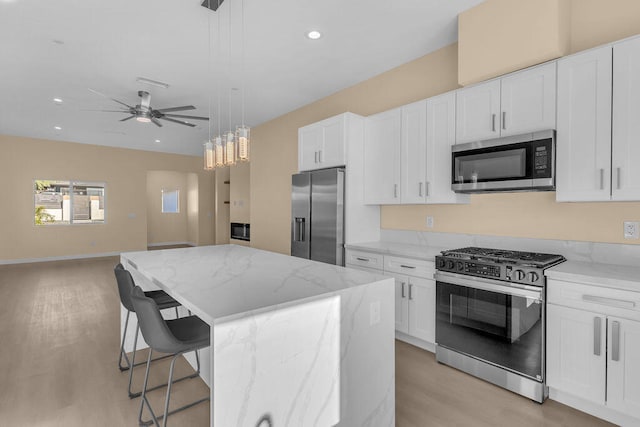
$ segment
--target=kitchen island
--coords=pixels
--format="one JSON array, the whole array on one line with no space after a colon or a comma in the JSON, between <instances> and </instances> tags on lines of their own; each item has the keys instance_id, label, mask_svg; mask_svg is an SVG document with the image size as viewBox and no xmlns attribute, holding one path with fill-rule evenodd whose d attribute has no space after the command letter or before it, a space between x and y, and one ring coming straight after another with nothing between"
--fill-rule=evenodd
<instances>
[{"instance_id":1,"label":"kitchen island","mask_svg":"<svg viewBox=\"0 0 640 427\"><path fill-rule=\"evenodd\" d=\"M363 426L393 426L395 422L394 327L394 279L369 273L235 245L222 245L121 254L121 261L144 290L162 288L189 310L211 326L211 347L201 355L203 380L211 387L211 425L222 426Z\"/></svg>"}]
</instances>

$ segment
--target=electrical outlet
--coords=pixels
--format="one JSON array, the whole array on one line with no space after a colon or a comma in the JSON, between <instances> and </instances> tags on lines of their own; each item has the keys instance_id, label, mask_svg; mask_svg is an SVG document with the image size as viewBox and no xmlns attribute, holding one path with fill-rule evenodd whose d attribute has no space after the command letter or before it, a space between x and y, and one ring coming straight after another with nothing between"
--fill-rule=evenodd
<instances>
[{"instance_id":1,"label":"electrical outlet","mask_svg":"<svg viewBox=\"0 0 640 427\"><path fill-rule=\"evenodd\" d=\"M433 216L427 216L426 219L426 224L427 228L433 228L434 226L434 220Z\"/></svg>"},{"instance_id":2,"label":"electrical outlet","mask_svg":"<svg viewBox=\"0 0 640 427\"><path fill-rule=\"evenodd\" d=\"M627 239L639 239L639 232L640 224L639 222L631 221L625 221L624 224L624 238Z\"/></svg>"},{"instance_id":3,"label":"electrical outlet","mask_svg":"<svg viewBox=\"0 0 640 427\"><path fill-rule=\"evenodd\" d=\"M370 305L370 326L380 323L381 311L381 306L380 301L375 301L377 302L372 302Z\"/></svg>"}]
</instances>

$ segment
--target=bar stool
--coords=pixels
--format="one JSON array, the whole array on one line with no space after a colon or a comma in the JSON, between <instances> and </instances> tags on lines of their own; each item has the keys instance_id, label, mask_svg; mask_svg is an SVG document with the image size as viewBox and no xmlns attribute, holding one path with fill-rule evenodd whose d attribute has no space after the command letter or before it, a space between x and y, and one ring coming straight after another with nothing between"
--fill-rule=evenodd
<instances>
[{"instance_id":1,"label":"bar stool","mask_svg":"<svg viewBox=\"0 0 640 427\"><path fill-rule=\"evenodd\" d=\"M139 332L139 323L136 327L136 332L134 340L133 353L131 362L124 350L124 345L126 337L130 314L135 310L130 298L132 290L136 285L129 271L126 270L120 262L114 269L115 276L117 281L121 304L127 309L127 313L125 323L120 350L118 365L121 371L130 370L129 375L128 394L131 399L140 396L142 392L132 392L131 388L133 375L133 368L141 365L145 363L144 361L135 364L136 349ZM161 310L170 308L174 308L176 313L176 317L178 317L178 308L181 304L171 297L165 292L161 290L143 292L146 296L154 300ZM169 355L153 360L158 360L170 357ZM122 362L123 358L127 365L123 366ZM165 386L167 384L163 384L157 387Z\"/></svg>"},{"instance_id":2,"label":"bar stool","mask_svg":"<svg viewBox=\"0 0 640 427\"><path fill-rule=\"evenodd\" d=\"M163 319L158 306L154 300L146 296L140 287L136 286L131 295L132 302L139 320L139 324L144 338L150 347L142 392L141 404L139 414L139 425L149 425L153 423L159 427L158 419L163 419L163 427L166 427L168 416L210 399L209 396L173 410L169 413L169 407L174 367L178 356L188 352L195 351L198 364L198 375L200 370L199 363L198 350L210 346L210 326L196 316L191 316L168 320ZM173 358L170 366L168 384L163 415L157 417L154 412L147 398L147 386L153 351L172 354ZM143 421L142 417L145 403L151 415L151 420Z\"/></svg>"}]
</instances>

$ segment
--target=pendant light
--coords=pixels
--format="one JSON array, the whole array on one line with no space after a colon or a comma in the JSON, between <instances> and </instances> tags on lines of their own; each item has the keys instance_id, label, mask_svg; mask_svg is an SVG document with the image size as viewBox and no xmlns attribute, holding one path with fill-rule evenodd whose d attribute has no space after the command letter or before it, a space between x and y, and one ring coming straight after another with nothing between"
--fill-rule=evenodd
<instances>
[{"instance_id":1,"label":"pendant light","mask_svg":"<svg viewBox=\"0 0 640 427\"><path fill-rule=\"evenodd\" d=\"M211 107L212 101L211 88L209 88L209 98L208 109L209 113L208 130L208 140L204 144L204 170L213 170L215 167L215 160L214 145L211 139ZM209 14L207 18L208 24L208 67L210 71L212 69L211 56L211 20ZM210 0L208 0L208 6L210 6Z\"/></svg>"},{"instance_id":2,"label":"pendant light","mask_svg":"<svg viewBox=\"0 0 640 427\"><path fill-rule=\"evenodd\" d=\"M235 134L231 130L231 89L230 87L228 98L228 113L229 131L225 134L224 141L224 164L227 166L235 165ZM229 76L231 76L231 65L232 61L231 50L232 46L231 27L231 5L229 5L229 10L228 14L229 18L228 22L229 63ZM231 85L231 77L229 77L229 82Z\"/></svg>"},{"instance_id":3,"label":"pendant light","mask_svg":"<svg viewBox=\"0 0 640 427\"><path fill-rule=\"evenodd\" d=\"M244 0L242 0L241 3L241 70L242 90L241 98L242 106L241 104L242 118L242 125L236 128L236 142L237 146L236 153L236 160L240 162L249 162L250 140L250 128L245 125L245 93L246 89L245 70L245 43Z\"/></svg>"},{"instance_id":4,"label":"pendant light","mask_svg":"<svg viewBox=\"0 0 640 427\"><path fill-rule=\"evenodd\" d=\"M213 140L215 159L215 167L224 167L225 165L224 147L221 134L221 77L218 75L217 82L217 135ZM221 49L220 40L221 36L220 29L220 14L218 11L217 15L217 31L216 50L220 56ZM220 5L220 0L218 0L218 10Z\"/></svg>"}]
</instances>

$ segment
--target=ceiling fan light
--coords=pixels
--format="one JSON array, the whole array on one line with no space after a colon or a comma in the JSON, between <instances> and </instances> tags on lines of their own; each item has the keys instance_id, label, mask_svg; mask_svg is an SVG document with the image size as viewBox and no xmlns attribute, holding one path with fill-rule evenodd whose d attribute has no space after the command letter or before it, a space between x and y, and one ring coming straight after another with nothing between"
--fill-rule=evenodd
<instances>
[{"instance_id":1,"label":"ceiling fan light","mask_svg":"<svg viewBox=\"0 0 640 427\"><path fill-rule=\"evenodd\" d=\"M140 116L136 117L136 119L138 122L145 123L150 123L151 121L152 120L148 117L144 116Z\"/></svg>"}]
</instances>

